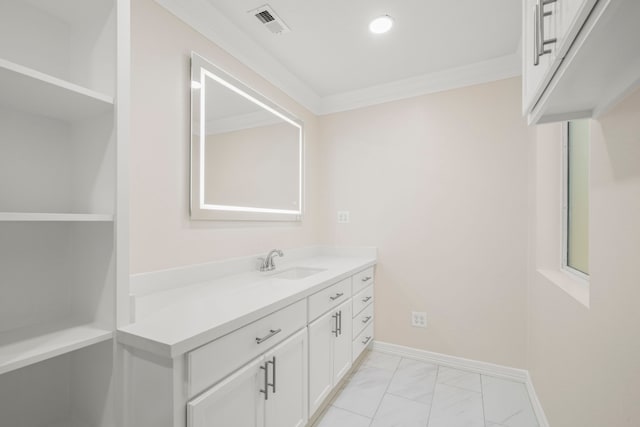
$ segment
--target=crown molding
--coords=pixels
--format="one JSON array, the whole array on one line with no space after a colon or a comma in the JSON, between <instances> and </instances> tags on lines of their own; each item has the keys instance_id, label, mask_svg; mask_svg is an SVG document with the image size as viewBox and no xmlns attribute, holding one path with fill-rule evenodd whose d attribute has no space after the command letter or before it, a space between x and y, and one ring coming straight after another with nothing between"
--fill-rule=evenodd
<instances>
[{"instance_id":1,"label":"crown molding","mask_svg":"<svg viewBox=\"0 0 640 427\"><path fill-rule=\"evenodd\" d=\"M514 77L521 75L521 57L515 53L493 59L455 68L451 68L436 72L375 86L330 96L323 98L321 106L321 115L355 109L392 101L474 85Z\"/></svg>"},{"instance_id":2,"label":"crown molding","mask_svg":"<svg viewBox=\"0 0 640 427\"><path fill-rule=\"evenodd\" d=\"M223 15L207 0L154 0L160 5L250 68L315 115L323 115L360 108L397 100L514 77L521 75L521 56L518 50L512 54L464 66L447 69L410 78L357 90L321 97L310 87L243 32Z\"/></svg>"}]
</instances>

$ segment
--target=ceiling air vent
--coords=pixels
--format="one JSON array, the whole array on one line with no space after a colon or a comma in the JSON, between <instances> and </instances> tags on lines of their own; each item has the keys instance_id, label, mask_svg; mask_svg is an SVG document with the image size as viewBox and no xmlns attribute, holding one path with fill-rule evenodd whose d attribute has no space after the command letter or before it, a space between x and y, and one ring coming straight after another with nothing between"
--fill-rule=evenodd
<instances>
[{"instance_id":1,"label":"ceiling air vent","mask_svg":"<svg viewBox=\"0 0 640 427\"><path fill-rule=\"evenodd\" d=\"M286 33L290 31L290 29L278 15L274 11L269 5L265 5L255 9L248 12L254 15L269 31L275 34L281 34Z\"/></svg>"}]
</instances>

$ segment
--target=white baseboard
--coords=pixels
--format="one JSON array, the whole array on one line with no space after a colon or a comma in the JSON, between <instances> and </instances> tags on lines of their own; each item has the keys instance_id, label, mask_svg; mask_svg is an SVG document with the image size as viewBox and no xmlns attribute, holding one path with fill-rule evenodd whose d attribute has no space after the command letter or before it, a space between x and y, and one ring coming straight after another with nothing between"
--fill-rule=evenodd
<instances>
[{"instance_id":1,"label":"white baseboard","mask_svg":"<svg viewBox=\"0 0 640 427\"><path fill-rule=\"evenodd\" d=\"M374 341L373 346L373 350L381 352L432 363L449 367L514 381L524 383L527 389L532 406L535 414L541 427L550 427L544 411L538 398L529 373L527 370L515 368L453 356L443 354L379 341Z\"/></svg>"},{"instance_id":2,"label":"white baseboard","mask_svg":"<svg viewBox=\"0 0 640 427\"><path fill-rule=\"evenodd\" d=\"M527 379L525 383L534 412L536 416L541 427L550 427L550 425L544 411L540 401L535 390L530 374L527 371Z\"/></svg>"}]
</instances>

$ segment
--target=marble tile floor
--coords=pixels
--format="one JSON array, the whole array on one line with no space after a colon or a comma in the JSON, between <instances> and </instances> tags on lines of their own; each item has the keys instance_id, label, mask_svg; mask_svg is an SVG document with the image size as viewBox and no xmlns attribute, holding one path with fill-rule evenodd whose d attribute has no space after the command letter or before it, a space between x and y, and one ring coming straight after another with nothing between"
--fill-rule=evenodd
<instances>
[{"instance_id":1,"label":"marble tile floor","mask_svg":"<svg viewBox=\"0 0 640 427\"><path fill-rule=\"evenodd\" d=\"M525 385L521 383L451 368L379 352L371 351L351 376L313 427L540 427L533 411Z\"/></svg>"}]
</instances>

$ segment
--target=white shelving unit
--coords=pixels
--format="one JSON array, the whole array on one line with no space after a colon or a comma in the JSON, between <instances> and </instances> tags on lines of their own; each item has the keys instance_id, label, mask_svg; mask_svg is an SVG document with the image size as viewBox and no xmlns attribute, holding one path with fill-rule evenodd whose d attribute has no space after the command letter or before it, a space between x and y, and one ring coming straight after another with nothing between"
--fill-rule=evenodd
<instances>
[{"instance_id":1,"label":"white shelving unit","mask_svg":"<svg viewBox=\"0 0 640 427\"><path fill-rule=\"evenodd\" d=\"M84 324L76 325L69 321L63 321L50 324L20 329L0 334L0 371L0 375L8 372L103 341L110 340L113 336L113 331L97 327L91 324Z\"/></svg>"},{"instance_id":2,"label":"white shelving unit","mask_svg":"<svg viewBox=\"0 0 640 427\"><path fill-rule=\"evenodd\" d=\"M128 111L127 81L122 88L118 80L128 73L128 26L129 0L1 0L0 5L0 412L3 425L41 427L53 425L103 427L118 425L114 389L116 374L114 333L118 316L117 302L126 286L118 281L126 276L125 253L118 253L118 247L126 246L126 200L118 196L118 189L126 185L125 158L126 121L119 123Z\"/></svg>"},{"instance_id":3,"label":"white shelving unit","mask_svg":"<svg viewBox=\"0 0 640 427\"><path fill-rule=\"evenodd\" d=\"M113 98L107 95L99 93L14 63L0 59L0 102L3 107L10 108L57 119L69 121L75 121L112 111L113 105Z\"/></svg>"}]
</instances>

